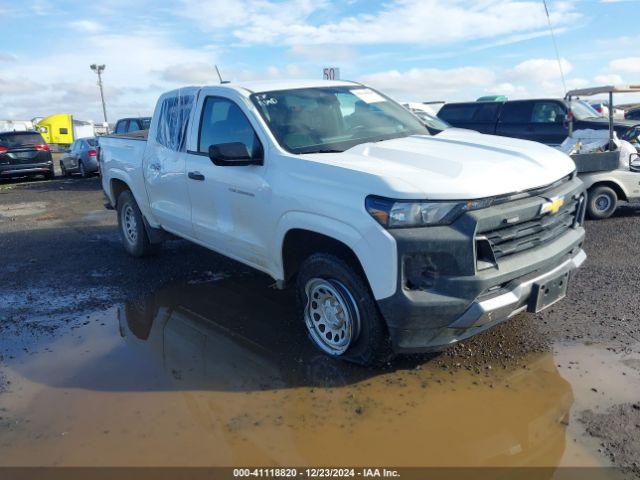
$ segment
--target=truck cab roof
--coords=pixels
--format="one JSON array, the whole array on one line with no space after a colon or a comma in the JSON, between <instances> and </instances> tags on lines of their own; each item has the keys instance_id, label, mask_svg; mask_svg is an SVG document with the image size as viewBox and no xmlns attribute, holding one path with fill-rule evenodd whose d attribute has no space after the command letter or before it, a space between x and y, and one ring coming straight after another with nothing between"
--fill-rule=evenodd
<instances>
[{"instance_id":1,"label":"truck cab roof","mask_svg":"<svg viewBox=\"0 0 640 480\"><path fill-rule=\"evenodd\" d=\"M359 83L350 81L338 81L310 79L298 79L294 80L288 79L286 80L265 80L241 82L233 82L210 85L205 87L214 87L238 92L244 96L248 96L255 93L295 89L331 87L340 87L359 86ZM164 94L164 96L174 96L187 91L198 90L206 86L189 86L173 90Z\"/></svg>"}]
</instances>

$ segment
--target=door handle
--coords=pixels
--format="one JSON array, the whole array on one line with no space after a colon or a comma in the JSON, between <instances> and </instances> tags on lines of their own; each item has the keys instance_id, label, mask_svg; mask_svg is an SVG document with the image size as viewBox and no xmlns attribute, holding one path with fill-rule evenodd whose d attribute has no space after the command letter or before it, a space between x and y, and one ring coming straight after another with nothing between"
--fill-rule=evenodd
<instances>
[{"instance_id":1,"label":"door handle","mask_svg":"<svg viewBox=\"0 0 640 480\"><path fill-rule=\"evenodd\" d=\"M194 171L192 172L188 172L188 178L194 180L200 181L204 181L205 180L205 176L199 172L198 171Z\"/></svg>"}]
</instances>

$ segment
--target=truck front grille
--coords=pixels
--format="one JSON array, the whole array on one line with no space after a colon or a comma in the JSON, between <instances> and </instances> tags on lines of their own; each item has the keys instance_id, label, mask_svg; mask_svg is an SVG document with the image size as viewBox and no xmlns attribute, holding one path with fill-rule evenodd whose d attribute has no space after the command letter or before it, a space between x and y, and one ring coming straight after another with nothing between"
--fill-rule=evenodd
<instances>
[{"instance_id":1,"label":"truck front grille","mask_svg":"<svg viewBox=\"0 0 640 480\"><path fill-rule=\"evenodd\" d=\"M576 218L580 218L580 212L584 197L577 198L568 197L563 205L557 213L550 213L540 214L533 218L517 223L507 224L491 230L477 233L476 242L479 261L492 263L501 258L528 250L548 243L559 237L576 223ZM491 248L487 249L487 243ZM493 258L489 258L492 254Z\"/></svg>"}]
</instances>

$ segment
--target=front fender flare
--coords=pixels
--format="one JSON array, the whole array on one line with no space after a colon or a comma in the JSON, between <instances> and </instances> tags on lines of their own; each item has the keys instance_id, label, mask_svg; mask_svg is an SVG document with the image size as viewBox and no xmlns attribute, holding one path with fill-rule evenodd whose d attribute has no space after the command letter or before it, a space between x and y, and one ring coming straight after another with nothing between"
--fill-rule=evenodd
<instances>
[{"instance_id":1,"label":"front fender flare","mask_svg":"<svg viewBox=\"0 0 640 480\"><path fill-rule=\"evenodd\" d=\"M376 225L372 225L371 230L363 234L353 226L337 219L309 212L291 211L284 214L279 220L272 245L271 252L274 263L274 271L276 279L284 281L284 270L282 252L285 236L290 230L297 229L307 230L327 236L341 242L351 249L361 264L373 293L376 299L385 298L394 294L397 286L397 250L394 238Z\"/></svg>"}]
</instances>

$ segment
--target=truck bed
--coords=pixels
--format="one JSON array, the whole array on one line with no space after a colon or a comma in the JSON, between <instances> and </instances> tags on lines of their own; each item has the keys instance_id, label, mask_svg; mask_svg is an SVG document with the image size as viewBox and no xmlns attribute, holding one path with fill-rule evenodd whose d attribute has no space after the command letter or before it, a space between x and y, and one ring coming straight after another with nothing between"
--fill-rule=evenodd
<instances>
[{"instance_id":1,"label":"truck bed","mask_svg":"<svg viewBox=\"0 0 640 480\"><path fill-rule=\"evenodd\" d=\"M103 189L107 195L112 206L116 205L117 198L115 198L112 182L114 180L120 180L130 187L139 205L144 209L147 204L146 198L139 198L145 191L143 172L143 160L148 138L148 129L120 134L115 134L98 137L100 149L100 162L102 171L110 173L102 176Z\"/></svg>"}]
</instances>

